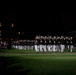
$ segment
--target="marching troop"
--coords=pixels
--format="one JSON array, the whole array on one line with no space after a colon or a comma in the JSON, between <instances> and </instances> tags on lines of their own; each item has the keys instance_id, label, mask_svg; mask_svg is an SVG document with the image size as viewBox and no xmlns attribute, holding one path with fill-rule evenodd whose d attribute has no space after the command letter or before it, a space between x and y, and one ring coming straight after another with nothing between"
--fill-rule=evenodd
<instances>
[{"instance_id":1,"label":"marching troop","mask_svg":"<svg viewBox=\"0 0 76 75\"><path fill-rule=\"evenodd\" d=\"M30 50L35 50L37 52L64 52L65 51L72 52L74 47L73 38L74 37L68 36L70 37L66 36L42 36L38 35L40 36L36 36L34 40L20 40L12 41L11 46L13 48L19 49L22 50L20 49L28 50L32 49ZM8 44L9 43L0 41L0 48L3 48L3 46L5 50L6 49L8 45Z\"/></svg>"},{"instance_id":2,"label":"marching troop","mask_svg":"<svg viewBox=\"0 0 76 75\"><path fill-rule=\"evenodd\" d=\"M31 50L29 49L34 50L34 40L15 40L17 41L12 41L12 48L15 48L21 50L22 49L27 50Z\"/></svg>"},{"instance_id":3,"label":"marching troop","mask_svg":"<svg viewBox=\"0 0 76 75\"><path fill-rule=\"evenodd\" d=\"M23 49L27 50L31 49L36 51L37 52L57 52L55 51L60 52L64 52L66 50L70 52L72 52L74 44L73 46L73 37L69 36L70 37L64 36L66 37L62 36L37 36L36 35L35 40L23 40L15 41L12 46L14 48Z\"/></svg>"},{"instance_id":4,"label":"marching troop","mask_svg":"<svg viewBox=\"0 0 76 75\"><path fill-rule=\"evenodd\" d=\"M60 52L64 52L66 50L70 52L72 52L73 48L73 37L69 36L70 37L64 36L66 37L62 36L58 37L60 36L36 36L35 39L35 51L37 52L41 51L39 52L48 52L46 51L51 52L56 52L56 51Z\"/></svg>"}]
</instances>

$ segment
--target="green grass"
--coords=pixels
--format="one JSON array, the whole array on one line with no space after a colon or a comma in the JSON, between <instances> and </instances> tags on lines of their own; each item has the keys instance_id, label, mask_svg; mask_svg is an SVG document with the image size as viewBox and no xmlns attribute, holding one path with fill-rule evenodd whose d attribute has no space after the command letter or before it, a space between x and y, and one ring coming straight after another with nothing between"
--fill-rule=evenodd
<instances>
[{"instance_id":1,"label":"green grass","mask_svg":"<svg viewBox=\"0 0 76 75\"><path fill-rule=\"evenodd\" d=\"M12 49L10 50L0 50L0 75L5 75L3 74L12 75L76 75L76 52L70 53L71 52L57 53L59 52L55 53L51 52L52 53L46 52L48 53L43 52L45 53L39 52L37 53L33 50L22 50Z\"/></svg>"}]
</instances>

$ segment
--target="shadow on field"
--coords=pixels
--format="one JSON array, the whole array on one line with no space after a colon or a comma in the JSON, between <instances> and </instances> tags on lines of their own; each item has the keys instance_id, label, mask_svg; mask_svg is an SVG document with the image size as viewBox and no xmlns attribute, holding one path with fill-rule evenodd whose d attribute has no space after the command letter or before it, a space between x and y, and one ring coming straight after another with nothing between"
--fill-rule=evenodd
<instances>
[{"instance_id":1,"label":"shadow on field","mask_svg":"<svg viewBox=\"0 0 76 75\"><path fill-rule=\"evenodd\" d=\"M16 58L12 57L0 57L0 75L6 75L4 74L11 75L25 75L32 71L33 70L25 69L25 67L21 65L23 64L19 63L19 61L21 61Z\"/></svg>"}]
</instances>

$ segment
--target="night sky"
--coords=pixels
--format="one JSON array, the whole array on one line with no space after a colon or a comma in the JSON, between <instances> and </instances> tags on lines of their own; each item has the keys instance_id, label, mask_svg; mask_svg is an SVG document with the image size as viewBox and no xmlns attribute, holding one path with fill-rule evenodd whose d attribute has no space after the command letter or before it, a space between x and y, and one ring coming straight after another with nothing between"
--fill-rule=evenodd
<instances>
[{"instance_id":1,"label":"night sky","mask_svg":"<svg viewBox=\"0 0 76 75\"><path fill-rule=\"evenodd\" d=\"M69 32L71 31L75 31L76 29L75 27L76 23L76 13L74 9L72 8L62 8L52 7L54 8L50 7L52 8L44 7L33 7L29 6L31 7L20 8L20 9L2 10L0 13L0 21L6 24L7 23L9 23L14 22L15 24L16 30L19 31L25 32L25 36L29 37L27 38L31 38L33 37L37 34L38 35L65 35Z\"/></svg>"}]
</instances>

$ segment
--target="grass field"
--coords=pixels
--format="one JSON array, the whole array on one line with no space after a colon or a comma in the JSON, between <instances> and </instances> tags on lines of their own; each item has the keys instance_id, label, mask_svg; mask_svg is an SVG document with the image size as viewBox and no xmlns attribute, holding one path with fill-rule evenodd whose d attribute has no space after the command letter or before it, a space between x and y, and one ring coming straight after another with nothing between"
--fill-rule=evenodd
<instances>
[{"instance_id":1,"label":"grass field","mask_svg":"<svg viewBox=\"0 0 76 75\"><path fill-rule=\"evenodd\" d=\"M4 74L11 75L76 75L76 52L70 53L71 52L57 53L59 52L55 53L51 52L52 53L46 52L47 53L43 52L40 52L36 53L35 51L31 50L22 50L12 49L10 50L0 50L0 75L6 75Z\"/></svg>"}]
</instances>

